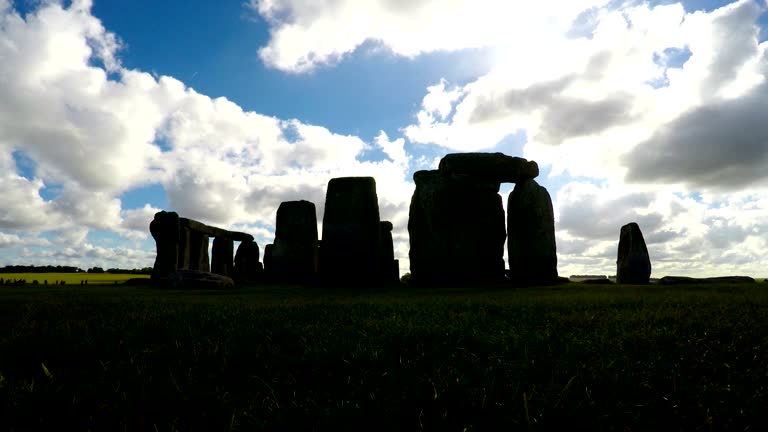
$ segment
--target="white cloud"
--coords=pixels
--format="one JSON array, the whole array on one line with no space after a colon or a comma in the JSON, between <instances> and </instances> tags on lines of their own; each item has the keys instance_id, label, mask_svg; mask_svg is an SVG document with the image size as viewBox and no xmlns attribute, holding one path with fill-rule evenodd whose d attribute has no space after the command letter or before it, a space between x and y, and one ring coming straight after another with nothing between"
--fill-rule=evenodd
<instances>
[{"instance_id":1,"label":"white cloud","mask_svg":"<svg viewBox=\"0 0 768 432\"><path fill-rule=\"evenodd\" d=\"M523 44L500 48L496 68L476 80L451 90L464 95L453 102L453 116L439 120L425 102L416 117L417 122L404 128L404 133L413 143L433 143L458 151L492 149L508 135L524 131L528 138L523 156L537 161L542 166L551 165L553 174L566 172L572 175L617 180L622 179L629 167L631 179L648 181L661 180L711 186L713 182L688 176L695 170L710 171L697 157L711 164L723 163L723 152L731 159L749 159L750 163L725 165L711 174L712 178L726 176L722 183L736 185L756 173L746 166L757 167L761 159L751 157L766 146L761 134L765 128L753 120L760 117L766 69L765 44L758 46L756 20L766 9L755 2L743 0L713 11L687 14L680 4L651 7L644 5L612 11L602 10L596 14L592 31L586 37L545 39L544 44ZM742 129L731 139L742 152L724 151L723 135ZM691 157L696 140L708 134L703 151ZM442 81L439 86L429 88L425 101L440 89L447 98L446 86ZM707 113L716 118L719 111L732 113L711 122L705 118ZM678 163L684 165L679 175L674 174ZM677 57L687 49L691 58ZM642 177L644 167L650 167L648 176ZM715 147L715 138L721 150L708 150ZM678 145L678 139L691 143Z\"/></svg>"},{"instance_id":2,"label":"white cloud","mask_svg":"<svg viewBox=\"0 0 768 432\"><path fill-rule=\"evenodd\" d=\"M158 209L148 206L141 209L123 209L119 196L127 190L151 184L163 185L171 208L182 215L226 228L237 224L273 225L276 210L281 201L307 199L316 203L321 218L326 186L329 178L352 175L374 175L378 180L384 216L401 221L410 195L402 197L398 192L408 193L407 174L409 159L405 152L403 139L390 140L383 132L373 143L388 157L379 162L361 162L360 154L372 145L357 137L336 134L323 127L305 124L295 119L283 120L247 111L225 98L214 99L198 93L171 77L158 77L121 67L117 53L119 42L90 12L90 3L84 0L65 7L57 3L45 3L23 18L7 7L0 16L0 135L0 192L13 203L4 207L0 216L0 229L52 231L56 243L69 246L76 252L60 255L74 259L87 244L89 231L100 230L115 232L129 240L146 240L149 222ZM33 181L20 176L10 152L21 150L33 163ZM57 185L58 194L46 201L39 194L48 183Z\"/></svg>"},{"instance_id":3,"label":"white cloud","mask_svg":"<svg viewBox=\"0 0 768 432\"><path fill-rule=\"evenodd\" d=\"M330 0L322 2L309 2L298 0L250 0L251 7L271 24L270 40L267 46L260 48L259 55L266 64L290 72L303 72L311 70L317 66L337 61L369 41L379 44L397 55L411 57L430 52L494 46L512 41L529 41L567 32L579 14L593 7L607 4L608 0L532 1L482 0L478 1L454 0L439 1L419 0L415 1L381 0Z\"/></svg>"}]
</instances>

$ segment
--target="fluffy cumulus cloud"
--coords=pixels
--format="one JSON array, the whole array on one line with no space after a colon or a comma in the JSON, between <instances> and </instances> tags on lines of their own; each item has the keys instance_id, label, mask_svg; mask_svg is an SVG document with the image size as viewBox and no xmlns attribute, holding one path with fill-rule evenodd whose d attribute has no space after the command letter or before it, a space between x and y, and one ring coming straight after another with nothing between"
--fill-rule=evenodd
<instances>
[{"instance_id":1,"label":"fluffy cumulus cloud","mask_svg":"<svg viewBox=\"0 0 768 432\"><path fill-rule=\"evenodd\" d=\"M379 190L383 216L401 221L410 195L407 180L408 159L402 139L391 140L383 133L369 144L356 137L336 134L323 127L248 112L226 98L212 98L198 93L171 77L160 77L122 67L119 61L120 41L91 14L89 1L76 1L67 6L52 1L23 17L5 2L0 7L0 189L7 203L0 212L1 247L21 247L12 261L42 262L53 257L87 265L94 259L103 265L151 265L152 258L147 250L147 227L157 209L149 205L139 208L124 208L119 196L124 192L152 184L162 184L171 208L186 216L224 227L253 226L264 242L271 240L276 209L281 201L303 199L314 201L322 218L325 186L329 178L346 175L375 175L380 182ZM90 235L104 231L116 233L136 248L95 246ZM377 148L386 156L378 161L360 161L363 150ZM19 153L32 162L25 173L13 155ZM48 243L65 246L57 252L32 247Z\"/></svg>"},{"instance_id":2,"label":"fluffy cumulus cloud","mask_svg":"<svg viewBox=\"0 0 768 432\"><path fill-rule=\"evenodd\" d=\"M412 57L423 53L493 46L509 41L530 41L568 30L573 20L586 10L606 4L608 0L555 0L516 2L501 0L453 0L441 1L419 0L410 1L396 0L331 0L320 2L310 2L299 0L250 0L250 7L271 24L269 44L259 50L260 57L269 65L290 72L304 72L321 65L336 62L367 42L373 42L398 55Z\"/></svg>"}]
</instances>

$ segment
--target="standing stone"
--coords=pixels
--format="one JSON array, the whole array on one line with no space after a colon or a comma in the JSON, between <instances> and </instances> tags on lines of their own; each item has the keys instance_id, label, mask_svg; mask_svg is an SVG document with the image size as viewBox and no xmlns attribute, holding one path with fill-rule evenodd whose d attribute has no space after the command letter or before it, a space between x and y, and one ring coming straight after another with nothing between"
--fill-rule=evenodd
<instances>
[{"instance_id":1,"label":"standing stone","mask_svg":"<svg viewBox=\"0 0 768 432\"><path fill-rule=\"evenodd\" d=\"M177 213L161 211L155 214L153 221L150 224L150 232L155 240L157 253L153 269L151 275L151 279L164 278L177 270L179 250L179 217Z\"/></svg>"},{"instance_id":2,"label":"standing stone","mask_svg":"<svg viewBox=\"0 0 768 432\"><path fill-rule=\"evenodd\" d=\"M380 221L380 242L379 246L380 266L382 280L388 283L395 283L399 281L399 261L394 259L394 247L392 234L393 226L391 222L387 221Z\"/></svg>"},{"instance_id":3,"label":"standing stone","mask_svg":"<svg viewBox=\"0 0 768 432\"><path fill-rule=\"evenodd\" d=\"M209 237L201 232L190 228L189 245L189 270L195 270L209 272L210 270L210 265L208 249L209 243Z\"/></svg>"},{"instance_id":4,"label":"standing stone","mask_svg":"<svg viewBox=\"0 0 768 432\"><path fill-rule=\"evenodd\" d=\"M254 241L242 241L238 247L235 255L233 275L236 280L254 280L263 270L263 265L259 262L260 254L260 250L258 244Z\"/></svg>"},{"instance_id":5,"label":"standing stone","mask_svg":"<svg viewBox=\"0 0 768 432\"><path fill-rule=\"evenodd\" d=\"M180 228L179 239L178 269L190 269L190 239L191 233L189 228L183 226Z\"/></svg>"},{"instance_id":6,"label":"standing stone","mask_svg":"<svg viewBox=\"0 0 768 432\"><path fill-rule=\"evenodd\" d=\"M265 272L272 272L273 270L272 258L274 245L272 244L268 244L265 246L264 257L264 268Z\"/></svg>"},{"instance_id":7,"label":"standing stone","mask_svg":"<svg viewBox=\"0 0 768 432\"><path fill-rule=\"evenodd\" d=\"M556 282L558 277L554 221L554 214L551 199L547 190L532 179L528 179L517 184L509 196L507 209L508 253L510 276L514 282L525 284L543 284Z\"/></svg>"},{"instance_id":8,"label":"standing stone","mask_svg":"<svg viewBox=\"0 0 768 432\"><path fill-rule=\"evenodd\" d=\"M299 201L290 201L281 203L277 211L275 240L273 246L271 257L271 267L270 271L282 277L293 279L305 279L313 277L317 271L318 261L318 239L316 209L314 203L304 200Z\"/></svg>"},{"instance_id":9,"label":"standing stone","mask_svg":"<svg viewBox=\"0 0 768 432\"><path fill-rule=\"evenodd\" d=\"M503 249L506 236L503 206L498 191L500 186L498 182L466 175L448 175L438 170L417 172L413 175L416 186L411 202L408 227L410 239L411 281L417 284L433 284L459 282L502 280L504 273Z\"/></svg>"},{"instance_id":10,"label":"standing stone","mask_svg":"<svg viewBox=\"0 0 768 432\"><path fill-rule=\"evenodd\" d=\"M233 272L233 262L234 244L233 239L216 237L213 242L212 249L212 253L211 272L217 274L225 276L232 276Z\"/></svg>"},{"instance_id":11,"label":"standing stone","mask_svg":"<svg viewBox=\"0 0 768 432\"><path fill-rule=\"evenodd\" d=\"M629 284L648 284L651 272L651 264L648 251L641 231L637 223L633 222L621 227L618 250L616 283Z\"/></svg>"},{"instance_id":12,"label":"standing stone","mask_svg":"<svg viewBox=\"0 0 768 432\"><path fill-rule=\"evenodd\" d=\"M319 269L324 282L365 283L375 282L378 274L379 253L380 219L375 179L371 177L345 177L332 179L328 182L322 231L322 245Z\"/></svg>"}]
</instances>

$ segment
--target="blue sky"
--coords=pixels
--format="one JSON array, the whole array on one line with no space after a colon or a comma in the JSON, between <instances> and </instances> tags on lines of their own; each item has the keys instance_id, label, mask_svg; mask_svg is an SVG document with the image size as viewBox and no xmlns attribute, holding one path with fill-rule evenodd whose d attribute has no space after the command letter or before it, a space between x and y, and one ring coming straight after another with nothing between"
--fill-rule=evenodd
<instances>
[{"instance_id":1,"label":"blue sky","mask_svg":"<svg viewBox=\"0 0 768 432\"><path fill-rule=\"evenodd\" d=\"M542 171L537 181L547 187L554 201L560 274L614 274L619 228L637 221L647 238L656 277L671 274L695 275L744 274L763 277L768 209L768 127L766 121L766 4L762 1L631 2L600 0L532 2L481 1L448 3L328 0L322 9L302 0L200 1L0 1L0 191L7 199L0 213L0 264L51 264L114 267L151 267L155 249L147 228L154 212L165 208L215 225L252 232L262 248L274 238L274 213L282 200L308 199L316 203L321 220L326 181L341 175L375 175L383 217L392 221L401 274L408 270L408 211L414 170L436 168L440 156L459 151L497 151L538 161ZM513 185L502 185L504 202Z\"/></svg>"}]
</instances>

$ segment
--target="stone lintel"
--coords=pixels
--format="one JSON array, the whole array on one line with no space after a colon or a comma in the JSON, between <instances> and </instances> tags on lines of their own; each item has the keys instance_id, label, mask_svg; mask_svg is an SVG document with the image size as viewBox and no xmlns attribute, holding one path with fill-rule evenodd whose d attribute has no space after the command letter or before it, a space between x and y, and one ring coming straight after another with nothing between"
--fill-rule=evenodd
<instances>
[{"instance_id":1,"label":"stone lintel","mask_svg":"<svg viewBox=\"0 0 768 432\"><path fill-rule=\"evenodd\" d=\"M197 221L186 218L180 218L180 226L188 228L202 233L210 237L229 239L235 241L253 241L254 237L250 234L225 230L220 228L207 225Z\"/></svg>"}]
</instances>

